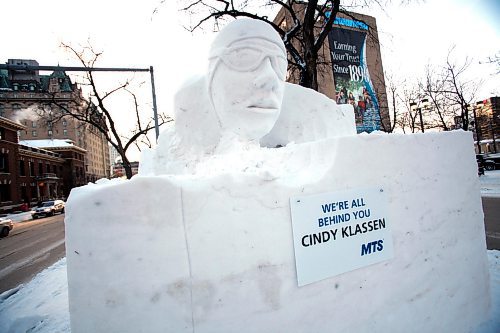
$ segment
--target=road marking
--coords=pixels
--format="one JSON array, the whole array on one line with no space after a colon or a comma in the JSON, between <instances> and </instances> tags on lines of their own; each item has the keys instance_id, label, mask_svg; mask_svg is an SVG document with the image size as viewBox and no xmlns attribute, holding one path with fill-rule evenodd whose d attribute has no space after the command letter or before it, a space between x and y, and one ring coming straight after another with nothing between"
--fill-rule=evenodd
<instances>
[{"instance_id":1,"label":"road marking","mask_svg":"<svg viewBox=\"0 0 500 333\"><path fill-rule=\"evenodd\" d=\"M500 232L486 232L486 236L491 238L500 239Z\"/></svg>"},{"instance_id":2,"label":"road marking","mask_svg":"<svg viewBox=\"0 0 500 333\"><path fill-rule=\"evenodd\" d=\"M21 261L12 264L6 267L0 271L0 279L17 270L22 267L35 262L42 259L39 257L44 257L52 250L65 243L65 239L64 238L42 249L36 253L28 257Z\"/></svg>"}]
</instances>

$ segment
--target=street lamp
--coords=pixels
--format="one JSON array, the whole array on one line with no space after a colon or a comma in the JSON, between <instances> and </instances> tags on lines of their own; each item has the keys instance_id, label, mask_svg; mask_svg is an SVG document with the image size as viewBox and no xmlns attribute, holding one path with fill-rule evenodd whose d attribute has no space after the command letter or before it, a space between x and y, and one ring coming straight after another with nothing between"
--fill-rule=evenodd
<instances>
[{"instance_id":1,"label":"street lamp","mask_svg":"<svg viewBox=\"0 0 500 333\"><path fill-rule=\"evenodd\" d=\"M490 130L493 143L494 152L497 153L496 139L495 132L496 122L494 116L493 110L491 110L491 116L486 109L486 111L483 109L486 107L484 101L480 101L476 103L476 105L477 109L482 111L483 114L487 113L486 114L489 130Z\"/></svg>"},{"instance_id":2,"label":"street lamp","mask_svg":"<svg viewBox=\"0 0 500 333\"><path fill-rule=\"evenodd\" d=\"M471 125L473 125L473 131L476 135L475 141L476 139L478 152L480 154L482 153L481 140L482 135L479 121L476 110L478 109L477 105L473 106L469 104L465 104L466 110L467 113L471 111L473 112L473 121L470 122Z\"/></svg>"},{"instance_id":3,"label":"street lamp","mask_svg":"<svg viewBox=\"0 0 500 333\"><path fill-rule=\"evenodd\" d=\"M419 115L420 125L421 132L424 133L425 129L423 120L422 111L428 110L430 104L428 99L424 98L417 103L413 101L411 102L410 103L410 108L411 110L415 110L417 111Z\"/></svg>"}]
</instances>

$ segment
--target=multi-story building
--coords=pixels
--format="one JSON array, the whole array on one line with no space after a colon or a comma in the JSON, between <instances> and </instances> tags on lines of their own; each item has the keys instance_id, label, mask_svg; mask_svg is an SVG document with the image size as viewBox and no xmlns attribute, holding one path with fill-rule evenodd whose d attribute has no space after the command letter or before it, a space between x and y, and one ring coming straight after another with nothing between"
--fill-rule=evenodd
<instances>
[{"instance_id":1,"label":"multi-story building","mask_svg":"<svg viewBox=\"0 0 500 333\"><path fill-rule=\"evenodd\" d=\"M93 126L68 115L64 116L65 109L74 110L81 108L84 101L81 90L64 71L55 71L48 75L41 75L38 70L0 70L0 115L21 123L26 127L19 134L21 140L53 139L70 139L79 147L85 150L85 177L87 181L94 181L100 178L110 178L110 165L108 144L104 135ZM38 66L37 60L9 59L8 65L17 65Z\"/></svg>"},{"instance_id":2,"label":"multi-story building","mask_svg":"<svg viewBox=\"0 0 500 333\"><path fill-rule=\"evenodd\" d=\"M17 131L23 129L24 127L16 123L2 117L0 117L0 206L11 206L15 204L19 205L22 203L21 196L21 190L18 183L19 183L17 174L19 157L18 140Z\"/></svg>"},{"instance_id":3,"label":"multi-story building","mask_svg":"<svg viewBox=\"0 0 500 333\"><path fill-rule=\"evenodd\" d=\"M18 131L26 130L24 126L0 116L0 212L27 208L35 203L49 199L66 198L72 188L86 184L84 172L84 160L85 150L74 145L70 141L60 140L36 140L18 141Z\"/></svg>"},{"instance_id":4,"label":"multi-story building","mask_svg":"<svg viewBox=\"0 0 500 333\"><path fill-rule=\"evenodd\" d=\"M361 132L387 129L390 125L385 83L376 23L376 19L370 16L354 13L345 14L339 13L335 19L333 28L318 53L318 91L335 100L340 104L352 104L355 111L357 132ZM294 22L288 11L282 8L273 21L284 31L288 31L294 27ZM299 20L303 20L306 4L294 4L294 10ZM299 83L299 71L288 70L287 82ZM292 40L293 46L303 54L302 44ZM320 21L314 33L319 34L322 23Z\"/></svg>"},{"instance_id":5,"label":"multi-story building","mask_svg":"<svg viewBox=\"0 0 500 333\"><path fill-rule=\"evenodd\" d=\"M44 172L47 172L47 179L55 175L62 180L62 184L59 186L59 190L55 193L51 191L42 192L43 199L47 195L52 198L57 197L68 197L72 188L81 186L87 183L86 175L84 170L85 166L85 159L86 151L75 145L71 140L52 139L48 140L24 140L19 142L22 147L28 148L32 151L43 151L58 155L62 160L62 164L57 173L55 166L51 169L49 165L44 169L39 163L38 178L40 179L41 176L45 176ZM48 186L50 186L50 182L47 182Z\"/></svg>"},{"instance_id":6,"label":"multi-story building","mask_svg":"<svg viewBox=\"0 0 500 333\"><path fill-rule=\"evenodd\" d=\"M112 174L114 178L122 177L126 177L125 167L124 169L123 164L120 160L119 162L117 162L113 163L112 168ZM132 170L132 175L134 175L138 174L139 166L139 162L135 161L131 162L130 163Z\"/></svg>"},{"instance_id":7,"label":"multi-story building","mask_svg":"<svg viewBox=\"0 0 500 333\"><path fill-rule=\"evenodd\" d=\"M500 97L490 97L490 98L476 103L475 107L477 126L473 126L474 132L475 130L474 136L476 140L479 139L482 153L496 153L500 152ZM477 149L478 153L479 149ZM476 146L477 148L477 141Z\"/></svg>"}]
</instances>

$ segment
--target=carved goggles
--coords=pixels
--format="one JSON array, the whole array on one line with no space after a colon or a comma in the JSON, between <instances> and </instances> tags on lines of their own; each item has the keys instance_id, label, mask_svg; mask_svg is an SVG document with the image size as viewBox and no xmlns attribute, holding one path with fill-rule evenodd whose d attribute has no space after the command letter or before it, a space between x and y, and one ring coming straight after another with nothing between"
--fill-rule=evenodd
<instances>
[{"instance_id":1,"label":"carved goggles","mask_svg":"<svg viewBox=\"0 0 500 333\"><path fill-rule=\"evenodd\" d=\"M284 56L282 50L274 50L267 48L251 46L240 46L236 47L230 47L218 52L213 52L209 59L220 58L225 65L234 70L240 72L251 72L257 70L262 63L266 58L270 58L272 66L277 75L281 78L285 77L287 69L287 60Z\"/></svg>"}]
</instances>

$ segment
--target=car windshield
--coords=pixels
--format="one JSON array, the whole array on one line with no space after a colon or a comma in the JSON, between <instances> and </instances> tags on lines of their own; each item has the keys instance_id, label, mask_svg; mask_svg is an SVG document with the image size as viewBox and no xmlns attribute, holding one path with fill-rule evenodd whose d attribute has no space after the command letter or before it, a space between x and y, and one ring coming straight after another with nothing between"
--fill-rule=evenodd
<instances>
[{"instance_id":1,"label":"car windshield","mask_svg":"<svg viewBox=\"0 0 500 333\"><path fill-rule=\"evenodd\" d=\"M48 207L53 205L55 203L52 201L48 201L50 202L44 202L42 205L42 207Z\"/></svg>"}]
</instances>

